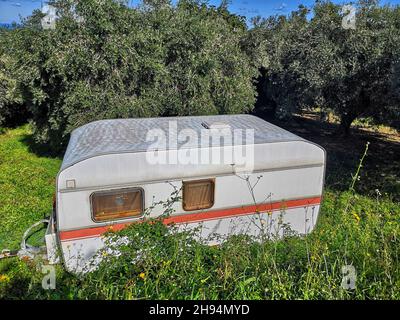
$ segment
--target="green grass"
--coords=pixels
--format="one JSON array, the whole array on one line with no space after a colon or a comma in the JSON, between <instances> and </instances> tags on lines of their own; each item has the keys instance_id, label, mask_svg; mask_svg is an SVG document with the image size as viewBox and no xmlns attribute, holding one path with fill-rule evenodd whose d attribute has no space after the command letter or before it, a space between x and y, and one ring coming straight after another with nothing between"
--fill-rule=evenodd
<instances>
[{"instance_id":1,"label":"green grass","mask_svg":"<svg viewBox=\"0 0 400 320\"><path fill-rule=\"evenodd\" d=\"M30 135L30 130L28 125L16 129L6 130L0 137L0 248L18 249L22 237L24 232L30 225L46 216L51 212L52 204L52 198L55 191L55 178L61 164L61 160L52 158L40 157L29 151L28 143Z\"/></svg>"},{"instance_id":2,"label":"green grass","mask_svg":"<svg viewBox=\"0 0 400 320\"><path fill-rule=\"evenodd\" d=\"M122 255L118 257L108 256L98 270L81 278L65 273L60 266L57 270L57 290L42 290L41 283L43 275L35 269L35 263L12 259L0 262L0 298L61 299L400 299L400 204L391 200L390 196L363 196L356 193L358 181L355 177L355 190L340 192L327 188L317 228L312 234L304 238L292 237L260 244L245 237L233 237L221 246L210 247L194 241L191 234L170 235L160 223L135 225L113 236L127 236L130 240L130 244L120 247ZM50 210L55 175L60 164L58 159L40 158L32 154L26 146L26 139L29 134L29 127L22 127L0 135L1 200L0 209L0 246L16 246L24 228ZM353 265L357 273L356 290L344 290L341 285L343 279L342 266ZM20 170L25 172L26 179L20 179Z\"/></svg>"}]
</instances>

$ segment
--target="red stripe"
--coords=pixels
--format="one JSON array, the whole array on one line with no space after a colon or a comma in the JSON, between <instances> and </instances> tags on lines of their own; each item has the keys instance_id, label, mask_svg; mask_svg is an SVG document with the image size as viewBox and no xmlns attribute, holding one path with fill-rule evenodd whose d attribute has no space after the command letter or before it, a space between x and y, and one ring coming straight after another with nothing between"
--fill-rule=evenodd
<instances>
[{"instance_id":1,"label":"red stripe","mask_svg":"<svg viewBox=\"0 0 400 320\"><path fill-rule=\"evenodd\" d=\"M246 206L234 208L189 214L184 214L163 219L163 224L179 224L203 221L246 215L260 212L276 211L276 210L317 205L321 203L321 197L316 197L314 198L310 198L304 199L283 201L265 204ZM96 227L60 232L60 240L62 241L80 238L87 238L96 237L109 231L117 231L121 230L134 222L115 224L111 226L106 226ZM142 222L143 220L137 221Z\"/></svg>"}]
</instances>

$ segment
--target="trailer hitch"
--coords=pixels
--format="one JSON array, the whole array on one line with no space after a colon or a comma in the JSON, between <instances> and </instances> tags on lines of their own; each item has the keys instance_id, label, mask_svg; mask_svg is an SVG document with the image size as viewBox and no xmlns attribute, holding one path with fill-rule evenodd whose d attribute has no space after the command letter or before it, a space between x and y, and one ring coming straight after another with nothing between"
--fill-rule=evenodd
<instances>
[{"instance_id":1,"label":"trailer hitch","mask_svg":"<svg viewBox=\"0 0 400 320\"><path fill-rule=\"evenodd\" d=\"M35 223L26 230L22 238L21 245L21 249L12 251L8 249L3 249L0 254L0 260L3 259L15 257L17 256L22 259L34 259L34 257L41 253L45 253L46 251L46 246L38 247L33 246L29 245L26 241L30 234L32 230L33 229L41 224L48 224L50 220L44 219Z\"/></svg>"},{"instance_id":2,"label":"trailer hitch","mask_svg":"<svg viewBox=\"0 0 400 320\"><path fill-rule=\"evenodd\" d=\"M46 246L44 246L38 247L29 245L26 241L28 237L29 237L32 230L33 229L41 224L48 224L50 220L46 219L44 219L35 223L26 230L22 238L21 245L21 249L17 252L18 257L23 258L34 259L35 256L41 253L45 253L46 251Z\"/></svg>"}]
</instances>

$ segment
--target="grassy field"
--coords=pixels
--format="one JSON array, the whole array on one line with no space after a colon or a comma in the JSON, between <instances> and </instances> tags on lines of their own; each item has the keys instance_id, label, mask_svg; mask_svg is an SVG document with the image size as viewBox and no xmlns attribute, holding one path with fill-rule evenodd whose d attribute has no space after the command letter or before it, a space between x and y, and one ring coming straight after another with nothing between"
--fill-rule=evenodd
<instances>
[{"instance_id":1,"label":"grassy field","mask_svg":"<svg viewBox=\"0 0 400 320\"><path fill-rule=\"evenodd\" d=\"M235 237L218 247L209 247L194 241L190 234L170 235L162 224L133 226L123 231L122 235L129 237L131 244L121 248L123 254L117 258L109 256L96 272L80 278L71 275L57 268L57 290L43 290L41 286L43 275L35 268L35 263L12 259L0 261L0 298L18 299L25 298L54 299L237 299L400 299L400 218L398 162L399 158L397 132L392 135L368 130L359 129L347 143L331 134L335 128L328 125L325 130L316 132L313 128L314 119L302 116L287 128L324 146L328 151L327 183L321 215L317 228L311 235L301 238L295 236L260 244L244 237ZM0 135L0 248L17 249L24 230L32 223L40 219L51 210L55 179L61 160L45 156L45 152L36 148L31 141L29 125L7 131ZM357 275L354 290L344 290L341 285L345 275L342 266L354 266ZM359 179L351 176L356 171L367 141L371 142ZM355 181L354 191L349 187Z\"/></svg>"},{"instance_id":2,"label":"grassy field","mask_svg":"<svg viewBox=\"0 0 400 320\"><path fill-rule=\"evenodd\" d=\"M8 130L4 133L0 135L0 241L0 248L18 249L22 235L27 228L33 223L41 219L51 212L53 195L55 190L55 178L61 164L61 160L57 159L38 156L30 150L30 131L28 125L12 130Z\"/></svg>"}]
</instances>

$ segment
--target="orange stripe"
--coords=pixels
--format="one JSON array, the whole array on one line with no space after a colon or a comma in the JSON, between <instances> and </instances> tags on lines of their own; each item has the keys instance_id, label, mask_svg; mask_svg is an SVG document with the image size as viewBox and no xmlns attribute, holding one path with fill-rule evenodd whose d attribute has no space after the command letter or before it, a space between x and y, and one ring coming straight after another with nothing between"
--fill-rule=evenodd
<instances>
[{"instance_id":1,"label":"orange stripe","mask_svg":"<svg viewBox=\"0 0 400 320\"><path fill-rule=\"evenodd\" d=\"M166 225L173 224L179 224L213 220L224 218L240 216L252 214L260 212L277 211L275 210L294 208L320 204L322 198L320 197L292 200L256 205L239 207L219 210L174 216L163 219L163 223ZM96 227L60 232L60 241L77 239L78 238L87 238L96 237L109 231L117 231L121 230L134 222L115 224L111 226L106 226ZM134 223L140 222L144 222L141 220Z\"/></svg>"}]
</instances>

